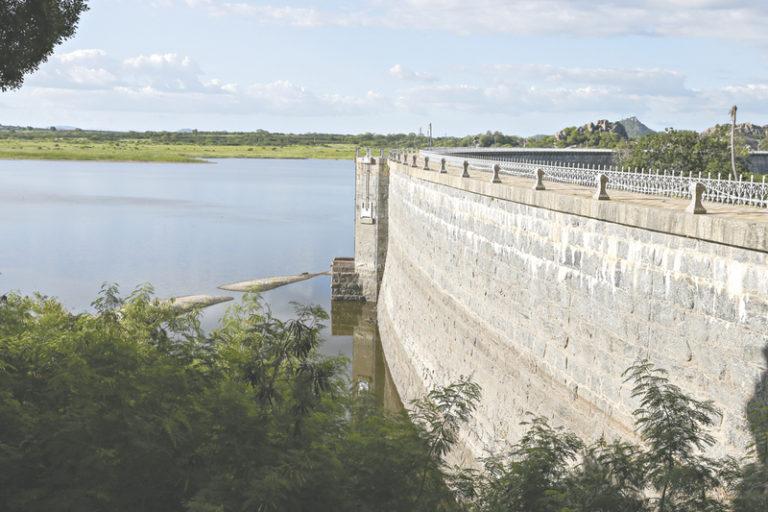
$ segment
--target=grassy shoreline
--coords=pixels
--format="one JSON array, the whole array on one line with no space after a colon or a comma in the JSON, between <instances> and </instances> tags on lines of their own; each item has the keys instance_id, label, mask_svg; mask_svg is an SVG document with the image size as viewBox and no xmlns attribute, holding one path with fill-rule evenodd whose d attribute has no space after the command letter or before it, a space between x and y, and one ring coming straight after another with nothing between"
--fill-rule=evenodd
<instances>
[{"instance_id":1,"label":"grassy shoreline","mask_svg":"<svg viewBox=\"0 0 768 512\"><path fill-rule=\"evenodd\" d=\"M118 142L104 141L55 139L46 140L0 139L0 159L9 160L50 160L83 161L159 162L178 163L204 163L207 159L222 158L264 158L287 159L351 159L355 153L355 147L350 144L286 145L286 146L165 144L140 140L124 139Z\"/></svg>"}]
</instances>

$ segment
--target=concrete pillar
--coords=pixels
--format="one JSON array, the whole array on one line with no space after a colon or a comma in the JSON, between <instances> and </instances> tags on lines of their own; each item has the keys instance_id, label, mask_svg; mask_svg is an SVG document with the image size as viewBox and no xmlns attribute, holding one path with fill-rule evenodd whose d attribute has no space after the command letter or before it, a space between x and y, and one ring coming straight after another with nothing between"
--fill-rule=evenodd
<instances>
[{"instance_id":1,"label":"concrete pillar","mask_svg":"<svg viewBox=\"0 0 768 512\"><path fill-rule=\"evenodd\" d=\"M447 173L446 166L446 159L444 158L441 159L441 164L440 173Z\"/></svg>"},{"instance_id":2,"label":"concrete pillar","mask_svg":"<svg viewBox=\"0 0 768 512\"><path fill-rule=\"evenodd\" d=\"M536 183L533 188L535 189L533 190L545 190L545 185L544 187L543 180L544 172L543 170L539 168L540 169L536 169L535 173L536 177Z\"/></svg>"},{"instance_id":3,"label":"concrete pillar","mask_svg":"<svg viewBox=\"0 0 768 512\"><path fill-rule=\"evenodd\" d=\"M388 225L388 197L389 169L385 158L376 159L367 156L356 160L355 218L355 269L363 298L370 302L376 302L386 257Z\"/></svg>"},{"instance_id":4,"label":"concrete pillar","mask_svg":"<svg viewBox=\"0 0 768 512\"><path fill-rule=\"evenodd\" d=\"M692 196L691 202L687 207L685 211L692 214L705 214L706 210L703 206L701 202L703 194L705 190L705 186L699 182L692 182L689 186L689 190Z\"/></svg>"},{"instance_id":5,"label":"concrete pillar","mask_svg":"<svg viewBox=\"0 0 768 512\"><path fill-rule=\"evenodd\" d=\"M412 156L412 167L416 168L417 166L417 155L415 154L413 155Z\"/></svg>"},{"instance_id":6,"label":"concrete pillar","mask_svg":"<svg viewBox=\"0 0 768 512\"><path fill-rule=\"evenodd\" d=\"M425 156L424 159L424 165L423 170L429 170L429 157Z\"/></svg>"},{"instance_id":7,"label":"concrete pillar","mask_svg":"<svg viewBox=\"0 0 768 512\"><path fill-rule=\"evenodd\" d=\"M600 174L597 178L597 190L593 197L594 199L601 200L609 200L610 198L606 191L606 186L608 181L608 177L604 174Z\"/></svg>"},{"instance_id":8,"label":"concrete pillar","mask_svg":"<svg viewBox=\"0 0 768 512\"><path fill-rule=\"evenodd\" d=\"M468 172L468 169L469 165L468 161L464 161L463 164L463 169L462 178L469 178L470 176Z\"/></svg>"}]
</instances>

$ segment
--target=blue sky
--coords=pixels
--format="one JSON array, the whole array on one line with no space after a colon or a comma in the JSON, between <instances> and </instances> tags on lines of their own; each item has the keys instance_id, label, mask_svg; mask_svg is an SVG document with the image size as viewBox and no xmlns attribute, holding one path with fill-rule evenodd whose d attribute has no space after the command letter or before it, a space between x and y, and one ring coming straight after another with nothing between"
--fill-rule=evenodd
<instances>
[{"instance_id":1,"label":"blue sky","mask_svg":"<svg viewBox=\"0 0 768 512\"><path fill-rule=\"evenodd\" d=\"M180 129L306 132L416 132L431 122L435 134L463 135L489 130L526 136L601 119L616 120L634 115L654 129L669 127L702 130L717 123L727 123L730 105L739 105L739 122L768 123L768 2L755 0L364 0L353 1L165 0L92 0L75 36L61 47L18 91L0 93L0 123L37 126L70 125L88 129L176 130Z\"/></svg>"}]
</instances>

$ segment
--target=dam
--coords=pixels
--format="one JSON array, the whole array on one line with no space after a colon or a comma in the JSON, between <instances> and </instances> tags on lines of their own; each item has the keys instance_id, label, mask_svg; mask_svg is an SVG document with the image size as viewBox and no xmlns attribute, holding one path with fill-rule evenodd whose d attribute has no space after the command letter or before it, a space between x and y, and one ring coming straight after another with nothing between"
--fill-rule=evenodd
<instances>
[{"instance_id":1,"label":"dam","mask_svg":"<svg viewBox=\"0 0 768 512\"><path fill-rule=\"evenodd\" d=\"M404 404L435 387L447 385L465 374L483 387L478 412L462 434L464 463L518 441L526 428L520 424L529 412L547 417L590 441L602 436L636 441L632 412L638 405L621 373L638 360L646 359L669 372L669 380L695 399L712 400L722 413L712 434L717 441L710 455L743 455L752 439L746 412L749 402L768 398L768 189L765 183L724 181L710 176L639 175L606 166L563 165L559 163L506 161L475 149L474 153L433 150L356 158L355 258L335 261L331 288L334 297L375 303L382 348L393 386Z\"/></svg>"}]
</instances>

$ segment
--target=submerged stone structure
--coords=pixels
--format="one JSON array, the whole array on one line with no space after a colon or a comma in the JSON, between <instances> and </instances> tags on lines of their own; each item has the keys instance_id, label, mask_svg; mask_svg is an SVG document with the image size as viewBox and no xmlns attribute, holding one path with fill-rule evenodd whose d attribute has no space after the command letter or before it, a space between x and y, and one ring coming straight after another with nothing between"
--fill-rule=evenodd
<instances>
[{"instance_id":1,"label":"submerged stone structure","mask_svg":"<svg viewBox=\"0 0 768 512\"><path fill-rule=\"evenodd\" d=\"M585 438L635 438L631 412L637 405L621 373L637 360L646 359L669 372L670 380L697 399L712 399L723 414L713 433L718 442L711 455L743 455L751 439L745 411L749 400L768 396L768 210L707 203L705 212L685 212L691 201L611 190L608 198L594 198L595 188L501 175L495 184L493 172L450 166L437 162L412 166L413 155L400 155L386 162L357 158L355 266L367 301L376 301L382 346L395 385L404 404L434 387L450 383L467 374L484 389L481 403L463 438L467 460L518 440L526 428L519 426L529 412L548 417ZM375 226L377 231L358 230L357 226Z\"/></svg>"}]
</instances>

